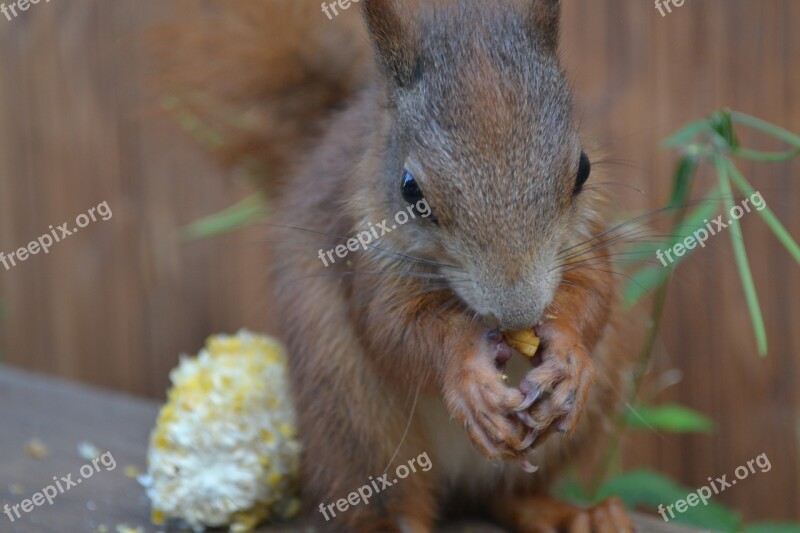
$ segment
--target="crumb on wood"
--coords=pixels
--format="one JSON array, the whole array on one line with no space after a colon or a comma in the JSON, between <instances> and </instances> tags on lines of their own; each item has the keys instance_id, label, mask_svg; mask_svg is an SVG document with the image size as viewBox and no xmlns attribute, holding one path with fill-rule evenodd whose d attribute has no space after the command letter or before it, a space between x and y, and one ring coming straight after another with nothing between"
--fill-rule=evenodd
<instances>
[{"instance_id":1,"label":"crumb on wood","mask_svg":"<svg viewBox=\"0 0 800 533\"><path fill-rule=\"evenodd\" d=\"M100 456L102 452L98 447L93 444L89 442L84 441L79 443L77 447L79 456L86 460L92 460Z\"/></svg>"},{"instance_id":2,"label":"crumb on wood","mask_svg":"<svg viewBox=\"0 0 800 533\"><path fill-rule=\"evenodd\" d=\"M25 452L31 457L38 459L42 459L50 457L50 452L46 445L42 441L35 438L28 441L25 446Z\"/></svg>"},{"instance_id":3,"label":"crumb on wood","mask_svg":"<svg viewBox=\"0 0 800 533\"><path fill-rule=\"evenodd\" d=\"M136 526L136 527L125 524L117 524L116 529L117 533L144 533L144 530L140 527Z\"/></svg>"}]
</instances>

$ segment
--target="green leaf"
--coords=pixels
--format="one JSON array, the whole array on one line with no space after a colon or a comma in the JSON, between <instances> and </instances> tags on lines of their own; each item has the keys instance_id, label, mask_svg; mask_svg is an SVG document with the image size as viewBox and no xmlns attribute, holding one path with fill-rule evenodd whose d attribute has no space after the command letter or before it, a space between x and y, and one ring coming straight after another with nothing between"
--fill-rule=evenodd
<instances>
[{"instance_id":1,"label":"green leaf","mask_svg":"<svg viewBox=\"0 0 800 533\"><path fill-rule=\"evenodd\" d=\"M253 123L252 118L248 113L240 112L212 98L207 94L196 91L184 93L180 98L194 107L198 107L216 119L230 127L242 130L253 130L256 125Z\"/></svg>"},{"instance_id":2,"label":"green leaf","mask_svg":"<svg viewBox=\"0 0 800 533\"><path fill-rule=\"evenodd\" d=\"M574 477L566 477L551 490L551 495L557 499L570 502L581 505L588 505L593 501L578 479Z\"/></svg>"},{"instance_id":3,"label":"green leaf","mask_svg":"<svg viewBox=\"0 0 800 533\"><path fill-rule=\"evenodd\" d=\"M675 208L686 203L690 195L693 178L699 162L696 158L690 156L686 156L682 158L677 167L673 181L673 189L669 204L669 208Z\"/></svg>"},{"instance_id":4,"label":"green leaf","mask_svg":"<svg viewBox=\"0 0 800 533\"><path fill-rule=\"evenodd\" d=\"M762 199L764 207L757 211L793 257L800 265L800 247L777 217ZM758 194L738 169L733 162L726 160L731 177L739 190L746 195L752 198L754 195Z\"/></svg>"},{"instance_id":5,"label":"green leaf","mask_svg":"<svg viewBox=\"0 0 800 533\"><path fill-rule=\"evenodd\" d=\"M730 152L735 156L759 162L781 162L791 160L799 156L800 156L800 148L798 148L783 152L765 152L752 150L744 148L736 148Z\"/></svg>"},{"instance_id":6,"label":"green leaf","mask_svg":"<svg viewBox=\"0 0 800 533\"><path fill-rule=\"evenodd\" d=\"M623 301L626 310L630 309L644 297L667 281L674 267L674 266L664 267L660 266L647 266L630 276L623 290Z\"/></svg>"},{"instance_id":7,"label":"green leaf","mask_svg":"<svg viewBox=\"0 0 800 533\"><path fill-rule=\"evenodd\" d=\"M694 251L687 249L685 254L680 257L672 255L674 261L664 266L654 253L653 259L660 261L653 266L646 266L635 273L630 277L623 290L623 301L626 309L629 309L645 296L666 282L674 269ZM718 208L718 200L716 196L719 189L715 189L699 202L699 206L685 218L684 222L674 229L675 236L662 244L663 248L668 250L691 234L696 230L705 226L705 220L711 217ZM666 257L663 262L667 261Z\"/></svg>"},{"instance_id":8,"label":"green leaf","mask_svg":"<svg viewBox=\"0 0 800 533\"><path fill-rule=\"evenodd\" d=\"M800 533L800 523L757 523L749 525L744 528L743 533Z\"/></svg>"},{"instance_id":9,"label":"green leaf","mask_svg":"<svg viewBox=\"0 0 800 533\"><path fill-rule=\"evenodd\" d=\"M164 110L171 113L182 129L183 129L199 143L205 147L208 151L214 151L225 145L226 139L224 135L207 124L197 115L192 112L183 102L180 98L175 95L169 95L162 98L161 105Z\"/></svg>"},{"instance_id":10,"label":"green leaf","mask_svg":"<svg viewBox=\"0 0 800 533\"><path fill-rule=\"evenodd\" d=\"M664 145L669 148L678 148L688 143L697 136L702 133L710 131L708 121L705 119L690 123L675 134L664 141Z\"/></svg>"},{"instance_id":11,"label":"green leaf","mask_svg":"<svg viewBox=\"0 0 800 533\"><path fill-rule=\"evenodd\" d=\"M637 429L660 430L672 433L712 433L714 426L713 422L701 413L680 405L670 404L661 406L649 406L641 405L629 408L625 415L625 423L628 428Z\"/></svg>"},{"instance_id":12,"label":"green leaf","mask_svg":"<svg viewBox=\"0 0 800 533\"><path fill-rule=\"evenodd\" d=\"M687 507L685 512L679 513L674 510L674 504L679 500L685 500L687 496L697 490L682 486L664 475L648 470L635 470L617 476L607 481L598 491L596 501L598 502L612 496L617 496L630 508L644 507L657 510L660 505L666 506L673 505L673 518L665 508L664 513L671 520L718 531L733 532L740 531L741 519L737 513L711 501L704 505L700 501L695 507Z\"/></svg>"},{"instance_id":13,"label":"green leaf","mask_svg":"<svg viewBox=\"0 0 800 533\"><path fill-rule=\"evenodd\" d=\"M800 148L800 136L797 135L785 129L755 117L736 111L730 111L729 114L734 121L738 123L761 131L769 135L785 142L795 147Z\"/></svg>"},{"instance_id":14,"label":"green leaf","mask_svg":"<svg viewBox=\"0 0 800 533\"><path fill-rule=\"evenodd\" d=\"M253 224L264 219L267 214L267 204L263 193L256 193L246 198L240 202L216 214L201 219L189 225L182 232L185 239L192 240L210 237L230 232Z\"/></svg>"},{"instance_id":15,"label":"green leaf","mask_svg":"<svg viewBox=\"0 0 800 533\"><path fill-rule=\"evenodd\" d=\"M756 338L759 354L766 357L768 347L767 345L766 330L756 289L749 263L743 238L741 227L738 220L731 218L729 227L734 253ZM728 166L721 156L715 156L715 165L724 199L729 213L735 207L733 194L729 177Z\"/></svg>"}]
</instances>

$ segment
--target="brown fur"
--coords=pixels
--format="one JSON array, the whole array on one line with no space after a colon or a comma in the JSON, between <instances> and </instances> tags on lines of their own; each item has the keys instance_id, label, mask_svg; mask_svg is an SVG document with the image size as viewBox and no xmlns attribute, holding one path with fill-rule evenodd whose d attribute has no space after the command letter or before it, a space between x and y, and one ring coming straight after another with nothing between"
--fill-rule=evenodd
<instances>
[{"instance_id":1,"label":"brown fur","mask_svg":"<svg viewBox=\"0 0 800 533\"><path fill-rule=\"evenodd\" d=\"M365 29L355 8L337 18L334 26L319 10L319 4L311 0L226 0L222 2L203 0L178 0L173 7L175 22L155 28L149 40L156 61L157 83L166 95L180 98L182 104L225 138L224 144L215 150L222 161L229 164L256 163L269 180L265 183L274 193L289 174L291 167L322 134L332 113L343 106L372 76L373 67Z\"/></svg>"},{"instance_id":2,"label":"brown fur","mask_svg":"<svg viewBox=\"0 0 800 533\"><path fill-rule=\"evenodd\" d=\"M194 75L213 97L259 111L255 129L235 141L233 149L264 158L285 184L273 220L275 306L281 317L280 331L290 349L293 385L304 448L304 498L306 514L334 531L427 531L455 500L481 506L518 531L539 531L543 524L562 526L587 520L540 498L574 455L591 451L618 401L626 366L625 353L616 346L614 300L616 289L605 245L589 251L580 244L603 231L598 198L589 190L572 195L582 144L573 121L570 91L557 62L558 2L554 0L361 0L374 52L363 29L354 29L355 7L329 22L312 0L232 1L220 11L222 31L208 37L206 23L178 30L178 63L197 56L197 45L212 43L204 70ZM414 173L439 224L419 217L326 269L317 255L406 208L399 187L404 166ZM494 358L507 347L489 334L493 328L526 329L542 321L537 330L544 341L538 366L526 370L521 387L504 385ZM317 511L319 503L330 504L422 452L429 452L434 468L413 475L326 523ZM512 410L539 386L545 394L519 415ZM332 42L349 42L354 48L320 47L320 31ZM517 467L528 456L541 470L529 475Z\"/></svg>"}]
</instances>

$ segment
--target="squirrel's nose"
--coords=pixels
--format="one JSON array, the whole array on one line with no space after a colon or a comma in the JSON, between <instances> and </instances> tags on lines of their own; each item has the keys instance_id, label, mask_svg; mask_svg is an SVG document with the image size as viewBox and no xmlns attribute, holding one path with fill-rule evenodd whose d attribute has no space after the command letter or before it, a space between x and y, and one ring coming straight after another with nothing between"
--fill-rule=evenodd
<instances>
[{"instance_id":1,"label":"squirrel's nose","mask_svg":"<svg viewBox=\"0 0 800 533\"><path fill-rule=\"evenodd\" d=\"M491 296L492 305L487 306L491 311L485 315L490 316L497 322L493 327L498 327L502 329L515 331L529 329L540 321L545 308L551 299L552 295L547 289L547 285L531 284L517 284L515 285L496 289Z\"/></svg>"},{"instance_id":2,"label":"squirrel's nose","mask_svg":"<svg viewBox=\"0 0 800 533\"><path fill-rule=\"evenodd\" d=\"M501 318L491 312L482 315L483 324L488 328L493 330L497 329L505 331L517 331L529 329L535 324L523 316L518 317L514 316Z\"/></svg>"},{"instance_id":3,"label":"squirrel's nose","mask_svg":"<svg viewBox=\"0 0 800 533\"><path fill-rule=\"evenodd\" d=\"M523 317L516 317L510 318L501 322L499 327L504 331L520 331L532 328L540 319L540 313L535 319L522 316Z\"/></svg>"},{"instance_id":4,"label":"squirrel's nose","mask_svg":"<svg viewBox=\"0 0 800 533\"><path fill-rule=\"evenodd\" d=\"M491 314L494 319L491 327L509 331L516 331L529 329L539 322L543 313L543 306L534 301L529 301L522 303L517 303L507 302L496 309L496 312Z\"/></svg>"}]
</instances>

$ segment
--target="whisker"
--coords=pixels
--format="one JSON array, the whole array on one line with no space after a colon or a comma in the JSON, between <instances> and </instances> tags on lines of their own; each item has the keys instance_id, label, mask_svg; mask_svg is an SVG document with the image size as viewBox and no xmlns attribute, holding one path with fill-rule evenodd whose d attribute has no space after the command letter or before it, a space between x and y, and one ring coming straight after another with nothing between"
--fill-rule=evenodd
<instances>
[{"instance_id":1,"label":"whisker","mask_svg":"<svg viewBox=\"0 0 800 533\"><path fill-rule=\"evenodd\" d=\"M579 249L568 255L560 254L556 259L566 261L580 256L623 243L630 242L644 242L644 238L640 240L639 236L646 237L652 237L651 230L646 228L637 227L626 231L628 233L621 233L615 236L612 236L606 240L600 241L593 244L590 241L583 245L585 248Z\"/></svg>"},{"instance_id":2,"label":"whisker","mask_svg":"<svg viewBox=\"0 0 800 533\"><path fill-rule=\"evenodd\" d=\"M402 445L405 441L412 423L413 417L416 411L417 404L422 382L420 382L417 387L408 420L402 436L395 451L386 466L383 472L385 474L396 458L400 450Z\"/></svg>"},{"instance_id":3,"label":"whisker","mask_svg":"<svg viewBox=\"0 0 800 533\"><path fill-rule=\"evenodd\" d=\"M707 202L708 198L697 200L687 202L673 206L666 206L652 211L646 212L633 218L627 220L609 228L596 235L576 244L564 249L559 253L564 254L579 247L587 244L594 240L599 239L629 225L651 218L662 215L670 211L688 207ZM723 198L713 198L720 201Z\"/></svg>"},{"instance_id":4,"label":"whisker","mask_svg":"<svg viewBox=\"0 0 800 533\"><path fill-rule=\"evenodd\" d=\"M647 194L644 190L628 184L616 182L597 182L588 184L585 187L586 190L600 190L604 187L609 186L616 186L624 188L630 189L642 195Z\"/></svg>"},{"instance_id":5,"label":"whisker","mask_svg":"<svg viewBox=\"0 0 800 533\"><path fill-rule=\"evenodd\" d=\"M683 239L688 235L680 234L658 234L641 231L637 233L635 232L625 235L621 235L608 240L601 242L562 258L558 258L562 261L569 261L600 250L616 246L635 243L640 244L658 244L666 246L671 246L669 239ZM632 250L617 252L617 254L627 254L631 255L636 254L652 253L652 250L642 250L640 251ZM639 234L643 235L640 238Z\"/></svg>"},{"instance_id":6,"label":"whisker","mask_svg":"<svg viewBox=\"0 0 800 533\"><path fill-rule=\"evenodd\" d=\"M622 265L648 262L639 257L632 257L628 259L609 259L613 257L639 255L647 254L647 256L651 256L653 252L649 251L633 252L622 252L605 256L593 256L581 259L579 259L558 265L552 269L565 267L588 263L593 261L598 263L603 262L611 264L622 264Z\"/></svg>"},{"instance_id":7,"label":"whisker","mask_svg":"<svg viewBox=\"0 0 800 533\"><path fill-rule=\"evenodd\" d=\"M647 289L637 281L634 277L626 273L613 270L609 270L596 268L586 267L578 267L572 270L577 270L578 268L587 270L594 271L602 272L614 275L618 275L628 279L629 280L634 282L638 285L643 289Z\"/></svg>"},{"instance_id":8,"label":"whisker","mask_svg":"<svg viewBox=\"0 0 800 533\"><path fill-rule=\"evenodd\" d=\"M354 276L363 276L380 275L395 276L399 278L425 279L444 280L447 278L438 274L432 274L408 272L386 271L347 271L345 272L323 272L307 276L292 279L287 282L294 282L301 281L323 277L339 278L344 278Z\"/></svg>"},{"instance_id":9,"label":"whisker","mask_svg":"<svg viewBox=\"0 0 800 533\"><path fill-rule=\"evenodd\" d=\"M616 159L604 158L599 160L591 162L593 167L608 165L611 166L620 166L624 167L638 170L642 170L642 165L631 160L623 159Z\"/></svg>"}]
</instances>

